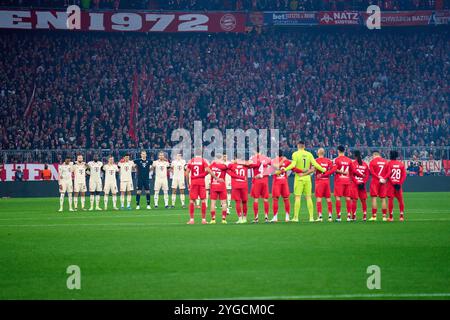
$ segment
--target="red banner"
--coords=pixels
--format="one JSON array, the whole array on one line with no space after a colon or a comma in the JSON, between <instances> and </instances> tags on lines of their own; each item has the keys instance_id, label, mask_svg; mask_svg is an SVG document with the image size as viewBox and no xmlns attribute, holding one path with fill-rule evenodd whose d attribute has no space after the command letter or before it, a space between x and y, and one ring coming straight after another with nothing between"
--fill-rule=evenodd
<instances>
[{"instance_id":1,"label":"red banner","mask_svg":"<svg viewBox=\"0 0 450 320\"><path fill-rule=\"evenodd\" d=\"M4 164L0 170L0 181L15 181L15 177L16 171L20 170L23 171L23 181L37 181L42 180L41 173L45 166L45 164L39 163L23 163L19 164ZM50 169L52 175L51 180L58 180L58 168L59 164L55 163L56 164L48 164L48 169Z\"/></svg>"},{"instance_id":2,"label":"red banner","mask_svg":"<svg viewBox=\"0 0 450 320\"><path fill-rule=\"evenodd\" d=\"M233 12L213 12L209 13L191 12L114 12L110 11L106 12L92 12L82 11L80 14L80 21L79 30L84 31L127 32L209 32L213 33L220 32L245 32L245 27L246 17L245 13ZM63 11L53 10L0 10L0 29L30 29L69 30L68 24L74 26L73 20L68 21L68 17L73 18L74 16Z\"/></svg>"},{"instance_id":3,"label":"red banner","mask_svg":"<svg viewBox=\"0 0 450 320\"><path fill-rule=\"evenodd\" d=\"M417 26L438 25L442 25L449 24L450 20L450 11L446 10L447 11L416 11L394 12L381 12L381 27L402 26ZM364 21L367 21L368 14L364 13Z\"/></svg>"},{"instance_id":4,"label":"red banner","mask_svg":"<svg viewBox=\"0 0 450 320\"><path fill-rule=\"evenodd\" d=\"M322 11L317 13L317 18L319 25L361 25L361 16L359 12L355 11Z\"/></svg>"}]
</instances>

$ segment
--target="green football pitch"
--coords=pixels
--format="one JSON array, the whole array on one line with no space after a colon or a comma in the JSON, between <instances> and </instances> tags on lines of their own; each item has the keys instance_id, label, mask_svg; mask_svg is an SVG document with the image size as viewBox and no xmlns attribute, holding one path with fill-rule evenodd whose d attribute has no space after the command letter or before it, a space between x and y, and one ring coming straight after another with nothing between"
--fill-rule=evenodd
<instances>
[{"instance_id":1,"label":"green football pitch","mask_svg":"<svg viewBox=\"0 0 450 320\"><path fill-rule=\"evenodd\" d=\"M450 193L406 193L406 222L398 222L397 202L393 222L337 222L307 223L306 203L302 201L301 221L297 223L257 224L235 225L236 217L233 207L227 225L200 225L199 213L196 209L196 225L186 225L188 210L159 208L148 210L57 213L58 198L0 199L0 299L264 299L450 299ZM69 290L67 286L67 268L72 265L79 266L81 289ZM367 282L373 283L374 275L380 280L381 289L368 289ZM379 273L368 272L368 266L379 266ZM254 216L249 203L249 219ZM358 219L362 215L359 204Z\"/></svg>"}]
</instances>

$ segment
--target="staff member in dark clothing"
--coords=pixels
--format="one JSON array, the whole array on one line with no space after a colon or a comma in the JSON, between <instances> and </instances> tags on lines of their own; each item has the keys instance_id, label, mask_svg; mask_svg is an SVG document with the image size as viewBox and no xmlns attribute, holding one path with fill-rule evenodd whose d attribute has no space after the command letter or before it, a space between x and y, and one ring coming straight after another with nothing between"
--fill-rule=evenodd
<instances>
[{"instance_id":1,"label":"staff member in dark clothing","mask_svg":"<svg viewBox=\"0 0 450 320\"><path fill-rule=\"evenodd\" d=\"M147 203L147 209L151 209L150 202L150 184L149 177L151 165L151 161L147 159L147 154L144 149L140 154L141 158L134 161L137 170L136 175L137 180L136 197L136 209L139 210L140 208L140 197L143 190L145 190Z\"/></svg>"}]
</instances>

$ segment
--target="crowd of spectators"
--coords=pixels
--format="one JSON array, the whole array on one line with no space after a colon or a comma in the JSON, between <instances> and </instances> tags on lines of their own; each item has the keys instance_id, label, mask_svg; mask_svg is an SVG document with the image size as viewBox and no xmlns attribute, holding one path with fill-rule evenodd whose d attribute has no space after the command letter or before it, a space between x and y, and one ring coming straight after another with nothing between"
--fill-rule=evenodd
<instances>
[{"instance_id":1,"label":"crowd of spectators","mask_svg":"<svg viewBox=\"0 0 450 320\"><path fill-rule=\"evenodd\" d=\"M203 120L203 129L217 127L225 134L225 129L274 128L280 129L281 147L287 148L300 138L305 138L310 146L335 147L338 143L353 146L381 146L385 147L426 146L436 147L448 145L450 116L449 107L450 33L448 29L378 32L335 29L307 30L303 29L234 35L220 34L104 34L50 32L0 32L0 71L0 149L57 149L96 148L113 149L142 147L147 148L168 148L174 144L170 141L172 130L180 127L193 130L194 120ZM139 75L138 114L135 122L137 142L129 137L130 107L134 74ZM34 103L27 116L26 110L35 85Z\"/></svg>"},{"instance_id":2,"label":"crowd of spectators","mask_svg":"<svg viewBox=\"0 0 450 320\"><path fill-rule=\"evenodd\" d=\"M150 9L173 10L254 10L303 11L326 10L361 10L365 11L368 6L372 4L377 4L383 10L426 10L450 8L450 0L0 0L0 6L19 7L47 7L60 8L65 7L71 4L75 4L87 9Z\"/></svg>"}]
</instances>

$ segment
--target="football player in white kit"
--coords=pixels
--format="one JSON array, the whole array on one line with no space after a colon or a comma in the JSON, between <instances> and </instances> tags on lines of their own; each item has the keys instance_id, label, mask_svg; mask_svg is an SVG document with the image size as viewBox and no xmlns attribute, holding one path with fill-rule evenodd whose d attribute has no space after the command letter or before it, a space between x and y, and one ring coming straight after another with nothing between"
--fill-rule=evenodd
<instances>
[{"instance_id":1,"label":"football player in white kit","mask_svg":"<svg viewBox=\"0 0 450 320\"><path fill-rule=\"evenodd\" d=\"M90 203L90 211L94 210L94 198L95 200L95 210L102 210L100 207L100 194L102 191L101 171L103 166L102 162L98 160L98 155L94 155L93 161L88 162L89 173L90 177L89 181Z\"/></svg>"},{"instance_id":2,"label":"football player in white kit","mask_svg":"<svg viewBox=\"0 0 450 320\"><path fill-rule=\"evenodd\" d=\"M227 192L227 212L228 216L230 214L231 202L231 188L232 190L231 181L231 176L228 174L227 173L225 177L225 181ZM223 156L223 160L226 165L228 166L230 163L231 162L227 161L227 156L225 153Z\"/></svg>"},{"instance_id":3,"label":"football player in white kit","mask_svg":"<svg viewBox=\"0 0 450 320\"><path fill-rule=\"evenodd\" d=\"M72 172L72 165L70 162L70 158L66 158L63 164L59 164L58 171L59 175L58 177L58 181L60 193L60 205L59 212L63 212L63 206L65 194L67 191L69 206L69 211L73 211L72 206L72 195L73 191Z\"/></svg>"},{"instance_id":4,"label":"football player in white kit","mask_svg":"<svg viewBox=\"0 0 450 320\"><path fill-rule=\"evenodd\" d=\"M120 194L121 209L124 209L125 195L125 191L127 194L127 209L131 211L131 193L133 190L132 171L134 167L134 162L129 160L129 156L127 153L121 161L120 161L118 165L120 169L120 188L121 196Z\"/></svg>"},{"instance_id":5,"label":"football player in white kit","mask_svg":"<svg viewBox=\"0 0 450 320\"><path fill-rule=\"evenodd\" d=\"M166 160L163 152L158 153L158 160L153 161L152 167L155 173L154 194L154 198L155 208L158 208L159 193L161 189L163 190L165 207L167 210L169 202L168 189L168 185L167 168L171 166L167 160Z\"/></svg>"},{"instance_id":6,"label":"football player in white kit","mask_svg":"<svg viewBox=\"0 0 450 320\"><path fill-rule=\"evenodd\" d=\"M85 194L87 190L86 185L86 172L87 166L83 159L83 155L78 154L77 157L77 161L73 164L72 168L72 172L74 172L74 210L77 210L78 206L78 195L81 194L81 209L85 211Z\"/></svg>"},{"instance_id":7,"label":"football player in white kit","mask_svg":"<svg viewBox=\"0 0 450 320\"><path fill-rule=\"evenodd\" d=\"M183 210L185 207L185 192L184 194L185 186L185 171L186 161L183 159L181 154L177 154L175 159L172 161L171 166L173 175L172 178L172 204L171 208L175 208L176 199L176 195L177 189L179 189L180 195L180 199Z\"/></svg>"},{"instance_id":8,"label":"football player in white kit","mask_svg":"<svg viewBox=\"0 0 450 320\"><path fill-rule=\"evenodd\" d=\"M112 202L114 210L118 210L116 203L117 203L117 192L118 192L116 176L119 171L118 166L114 162L113 156L109 156L108 163L103 166L104 173L105 177L104 190L104 207L107 211L109 193L113 194L112 195Z\"/></svg>"}]
</instances>

